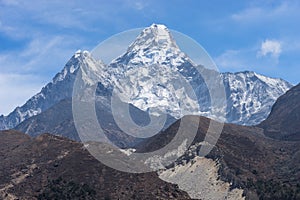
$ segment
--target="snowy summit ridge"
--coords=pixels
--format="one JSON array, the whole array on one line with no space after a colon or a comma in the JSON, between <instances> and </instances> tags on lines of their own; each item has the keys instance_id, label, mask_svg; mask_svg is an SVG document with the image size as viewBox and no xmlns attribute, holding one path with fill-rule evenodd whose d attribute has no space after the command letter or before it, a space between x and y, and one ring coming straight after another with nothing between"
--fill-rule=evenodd
<instances>
[{"instance_id":1,"label":"snowy summit ridge","mask_svg":"<svg viewBox=\"0 0 300 200\"><path fill-rule=\"evenodd\" d=\"M176 66L180 65L186 61L191 62L187 55L180 50L170 32L165 25L152 24L151 26L144 29L139 35L134 42L130 45L125 53L116 59L112 61L111 65L113 66L116 64L121 64L129 66L134 66L142 64L144 65L159 64L163 64L171 62L172 66Z\"/></svg>"},{"instance_id":2,"label":"snowy summit ridge","mask_svg":"<svg viewBox=\"0 0 300 200\"><path fill-rule=\"evenodd\" d=\"M179 48L176 43L169 31L165 25L155 24L153 24L149 27L144 29L141 33L131 45L129 46L128 51L139 51L144 50L147 48L151 49L153 48L158 49L162 49L175 48L179 49Z\"/></svg>"}]
</instances>

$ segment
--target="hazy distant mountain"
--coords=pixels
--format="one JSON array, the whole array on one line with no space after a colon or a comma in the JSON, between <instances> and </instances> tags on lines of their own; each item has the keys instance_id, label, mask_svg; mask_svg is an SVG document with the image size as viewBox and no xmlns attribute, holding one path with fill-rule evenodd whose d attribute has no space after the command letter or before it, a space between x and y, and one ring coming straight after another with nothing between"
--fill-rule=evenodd
<instances>
[{"instance_id":1,"label":"hazy distant mountain","mask_svg":"<svg viewBox=\"0 0 300 200\"><path fill-rule=\"evenodd\" d=\"M45 133L49 133L69 138L73 140L79 141L81 140L75 127L72 112L72 104L71 100L62 100L56 104L45 111L22 122L13 129L15 129L35 137L41 134ZM96 109L98 120L107 137L112 141L118 146L124 148L133 146L143 140L142 138L136 138L123 132L117 125L112 114L112 112L109 106L108 98L102 98L96 102ZM142 126L148 124L150 120L148 113L141 110L129 104L129 110L133 120L138 124ZM167 120L165 126L167 127L176 120L170 116L167 116ZM136 132L134 129L132 132Z\"/></svg>"},{"instance_id":2,"label":"hazy distant mountain","mask_svg":"<svg viewBox=\"0 0 300 200\"><path fill-rule=\"evenodd\" d=\"M200 112L194 114L213 117L210 112L211 108L209 92L203 78L197 71L193 62L185 53L181 51L167 28L163 25L155 25L155 24L143 30L125 53L114 60L108 66L94 59L88 51L78 51L68 62L62 71L55 76L52 81L43 88L41 92L31 98L22 106L17 108L7 116L0 116L0 129L8 129L13 128L21 122L46 110L58 103L62 100L71 98L74 80L79 69L84 66L93 71L96 77L90 77L89 74L85 74L84 81L89 83L90 79L97 79L101 84L101 88L97 88L105 93L110 92L113 88L124 94L121 98L124 101L132 104L141 110L155 112L165 111L172 116L176 118L182 117L181 110L182 108L192 113L196 102L200 103ZM251 72L241 72L239 73L225 73L218 75L224 84L227 100L227 105L224 105L225 114L227 122L248 125L257 124L266 118L270 111L273 104L277 98L288 90L292 85L281 79L276 79L270 78ZM178 81L180 76L185 77L194 89L197 99L193 99L189 94L182 93L182 82ZM202 71L207 71L203 66L199 66Z\"/></svg>"},{"instance_id":3,"label":"hazy distant mountain","mask_svg":"<svg viewBox=\"0 0 300 200\"><path fill-rule=\"evenodd\" d=\"M1 159L0 170L4 172L0 178L0 196L14 196L27 199L38 195L41 199L54 198L63 198L67 195L72 195L72 199L81 198L99 199L108 195L112 199L116 198L131 197L139 198L186 199L190 198L201 199L300 199L300 193L299 181L300 177L300 140L286 141L273 139L274 134L269 135L268 130L276 123L280 124L277 134L293 133L288 139L297 138L299 121L298 112L299 84L277 100L270 115L263 123L263 128L237 125L233 124L225 124L224 128L216 145L208 155L204 157L199 156L200 148L211 144L204 141L211 119L195 116L185 116L185 121L189 123L189 127L193 126L198 127L197 135L186 153L173 164L169 165L166 169L158 172L158 176L154 173L141 174L137 175L124 173L106 167L89 155L82 145L76 142L56 136L44 135L31 139L24 134L18 133L12 131L0 132L0 155ZM136 145L137 152L149 152L161 148L172 140L180 125L180 119L164 131ZM80 192L69 193L75 189ZM289 119L286 125L284 119Z\"/></svg>"}]
</instances>

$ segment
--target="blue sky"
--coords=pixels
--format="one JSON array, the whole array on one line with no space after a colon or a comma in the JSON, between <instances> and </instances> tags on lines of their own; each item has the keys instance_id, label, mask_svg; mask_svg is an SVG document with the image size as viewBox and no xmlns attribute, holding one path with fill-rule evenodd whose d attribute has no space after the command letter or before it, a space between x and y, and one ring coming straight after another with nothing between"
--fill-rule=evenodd
<instances>
[{"instance_id":1,"label":"blue sky","mask_svg":"<svg viewBox=\"0 0 300 200\"><path fill-rule=\"evenodd\" d=\"M172 29L183 33L194 39L204 47L216 63L220 71L226 71L233 72L237 71L250 70L270 76L282 78L294 84L300 83L300 69L298 62L300 55L300 3L296 1L222 1L156 0L151 0L89 1L34 1L0 0L0 113L7 114L15 107L24 103L30 97L41 89L43 85L50 81L55 74L62 69L64 65L77 49L83 49L92 50L98 43L115 34L130 29L149 26L153 23L161 23Z\"/></svg>"}]
</instances>

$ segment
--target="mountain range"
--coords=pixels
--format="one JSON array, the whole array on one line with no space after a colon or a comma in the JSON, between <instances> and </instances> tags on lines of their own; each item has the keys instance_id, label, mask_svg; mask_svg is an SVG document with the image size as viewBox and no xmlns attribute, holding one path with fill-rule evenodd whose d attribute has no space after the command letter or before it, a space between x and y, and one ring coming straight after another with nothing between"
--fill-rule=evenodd
<instances>
[{"instance_id":1,"label":"mountain range","mask_svg":"<svg viewBox=\"0 0 300 200\"><path fill-rule=\"evenodd\" d=\"M176 162L157 172L136 174L121 172L107 167L90 155L82 144L65 138L48 134L42 134L32 139L27 135L13 130L7 131L0 131L0 156L2 161L0 165L0 196L4 199L142 199L233 199L249 199L253 200L264 199L290 199L295 200L300 198L300 139L294 135L299 133L299 117L295 118L295 113L287 111L278 116L278 112L289 108L299 108L299 84L279 98L274 105L268 119L256 126L244 126L232 124L225 124L223 131L216 145L210 153L204 157L199 154L199 149L204 145L209 145L209 143L202 143L211 119L197 116L184 116L190 125L198 127L198 132L192 144L183 156L179 158ZM181 120L177 120L174 124L158 134L139 143L136 147L137 152L148 152L160 148L171 141L178 129ZM273 133L269 136L269 128L276 123L280 124L277 130L278 137ZM285 123L283 119L295 119ZM290 135L294 137L280 137Z\"/></svg>"},{"instance_id":2,"label":"mountain range","mask_svg":"<svg viewBox=\"0 0 300 200\"><path fill-rule=\"evenodd\" d=\"M207 132L211 119L203 117L193 116L185 116L190 122L191 126L195 126L199 123L198 133L188 151L166 170L159 175L164 180L171 183L178 184L180 188L188 192L192 198L201 199L225 199L234 196L234 199L243 199L240 195L241 192L246 199L300 199L300 161L299 114L300 98L299 94L300 84L290 90L276 101L268 118L257 126L244 126L232 124L225 124L221 135L216 145L210 153L204 157L199 154L201 147L208 144L202 143ZM136 151L147 152L162 148L172 140L180 125L180 119L164 131L156 135L139 145ZM229 186L221 182L216 181L219 180L225 181Z\"/></svg>"},{"instance_id":3,"label":"mountain range","mask_svg":"<svg viewBox=\"0 0 300 200\"><path fill-rule=\"evenodd\" d=\"M196 70L196 65L185 53L181 51L172 36L170 31L163 25L157 25L156 24L144 29L134 42L130 45L125 53L112 61L110 64L105 64L101 61L93 58L92 54L87 51L79 51L75 53L65 66L62 71L55 76L52 81L45 86L40 92L31 98L22 106L15 109L7 116L0 116L0 130L14 128L22 122L45 111L61 101L71 99L73 88L75 78L79 70L86 66L95 74L100 84L98 90L101 95L107 96L114 89L125 95L121 96L121 100L147 112L164 112L177 119L183 116L181 110L193 111L195 107L195 103L200 105L198 112L193 114L201 115L214 118L211 109L211 99L209 91L204 79ZM267 77L253 72L246 71L237 73L221 73L217 75L224 86L226 102L223 107L225 114L224 122L246 125L251 125L258 124L267 117L276 99L293 86L284 80ZM197 99L193 99L189 94L180 93L182 88L178 87L179 83L176 84L182 75L193 88ZM86 74L85 81L88 82L95 78ZM197 66L203 71L208 71L204 66Z\"/></svg>"},{"instance_id":4,"label":"mountain range","mask_svg":"<svg viewBox=\"0 0 300 200\"><path fill-rule=\"evenodd\" d=\"M62 70L37 94L7 116L0 116L0 156L0 198L5 199L214 199L252 199L300 199L300 134L299 130L300 114L300 85L293 86L284 80L267 77L254 72L220 73L201 65L197 66L177 45L170 32L165 26L155 24L143 30L126 52L107 64L95 59L89 51L79 51L75 53ZM107 166L95 159L88 151L86 145L99 145L99 143L81 143L73 117L74 84L79 73L85 85L98 84L95 93L95 111L105 135L116 145L122 148L121 153L127 156L127 147L139 153L150 152L163 148L172 141L178 131L187 131L179 128L182 121L188 122L188 128L196 128L197 134L185 153L174 162L155 172L137 174L118 171ZM119 107L129 106L130 115L135 123L144 127L162 113L167 113L167 120L162 130L156 135L146 138L137 138L123 132L114 118L111 102L114 90L121 94ZM203 74L210 75L215 79L211 82L224 85L225 102L221 110L225 112L225 125L216 145L209 140L205 140L211 123L219 124L211 108L212 103L207 84ZM182 77L192 86L196 99L188 93L180 93L185 83L178 81ZM201 148L213 148L207 155L203 155ZM201 105L200 109L193 112L195 103ZM183 115L181 110L189 111L187 115ZM130 132L136 131L133 127ZM3 130L12 128L16 130Z\"/></svg>"}]
</instances>

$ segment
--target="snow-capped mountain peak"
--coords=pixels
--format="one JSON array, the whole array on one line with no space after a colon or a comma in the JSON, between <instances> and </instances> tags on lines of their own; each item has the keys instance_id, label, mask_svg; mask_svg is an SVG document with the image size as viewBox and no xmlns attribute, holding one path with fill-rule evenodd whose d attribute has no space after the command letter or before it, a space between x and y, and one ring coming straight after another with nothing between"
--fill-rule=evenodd
<instances>
[{"instance_id":1,"label":"snow-capped mountain peak","mask_svg":"<svg viewBox=\"0 0 300 200\"><path fill-rule=\"evenodd\" d=\"M188 83L191 77L195 75L195 66L188 56L180 50L172 36L171 32L163 25L154 24L149 27L144 29L136 39L129 47L125 53L110 63L109 67L112 86L124 95L120 98L124 101L131 103L142 110L155 109L161 112L169 110L171 115L178 118L182 116L182 107L193 113L199 113L191 110L197 110L197 100L192 98L183 85Z\"/></svg>"},{"instance_id":2,"label":"snow-capped mountain peak","mask_svg":"<svg viewBox=\"0 0 300 200\"><path fill-rule=\"evenodd\" d=\"M84 56L91 55L90 52L89 52L85 50L83 51L80 49L76 51L74 55L74 58L78 58L78 57L83 56L86 55Z\"/></svg>"},{"instance_id":3,"label":"snow-capped mountain peak","mask_svg":"<svg viewBox=\"0 0 300 200\"><path fill-rule=\"evenodd\" d=\"M153 24L149 27L145 28L132 44L129 46L128 51L145 51L145 49L152 49L150 48L159 49L165 49L172 48L179 49L169 30L168 30L166 26L158 24Z\"/></svg>"},{"instance_id":4,"label":"snow-capped mountain peak","mask_svg":"<svg viewBox=\"0 0 300 200\"><path fill-rule=\"evenodd\" d=\"M75 52L75 53L66 64L61 72L57 74L56 75L51 82L55 84L56 83L64 80L66 77L71 76L76 73L81 63L82 63L87 59L91 58L91 56L89 52L87 51L83 51L79 50Z\"/></svg>"},{"instance_id":5,"label":"snow-capped mountain peak","mask_svg":"<svg viewBox=\"0 0 300 200\"><path fill-rule=\"evenodd\" d=\"M115 66L116 62L118 65L123 64L123 67L132 67L140 65L166 64L172 67L178 66L187 61L192 62L184 52L182 52L176 43L171 33L166 26L158 24L154 24L149 27L145 28L131 45L130 45L125 53L116 59L112 61L111 66Z\"/></svg>"},{"instance_id":6,"label":"snow-capped mountain peak","mask_svg":"<svg viewBox=\"0 0 300 200\"><path fill-rule=\"evenodd\" d=\"M53 78L52 83L57 84L55 83L63 81L67 78L73 77L71 78L73 79L77 72L79 68L85 69L85 71L89 71L100 75L100 74L104 74L107 70L106 69L106 65L100 60L96 60L94 59L89 51L84 51L78 50L71 58L67 63L61 72L59 73ZM89 82L87 73L85 78L87 82ZM82 67L85 66L84 68Z\"/></svg>"}]
</instances>

